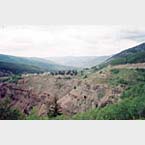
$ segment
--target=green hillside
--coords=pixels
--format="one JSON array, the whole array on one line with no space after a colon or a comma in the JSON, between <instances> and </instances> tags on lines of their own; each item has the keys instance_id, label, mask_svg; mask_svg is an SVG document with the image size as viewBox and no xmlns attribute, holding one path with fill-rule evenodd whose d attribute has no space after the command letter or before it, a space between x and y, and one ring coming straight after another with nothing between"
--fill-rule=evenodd
<instances>
[{"instance_id":1,"label":"green hillside","mask_svg":"<svg viewBox=\"0 0 145 145\"><path fill-rule=\"evenodd\" d=\"M50 61L44 59L36 58L31 58L17 57L8 55L4 55L0 54L0 71L5 72L10 72L18 74L21 73L35 73L49 71L53 71L69 69L70 68L60 65L59 65Z\"/></svg>"},{"instance_id":2,"label":"green hillside","mask_svg":"<svg viewBox=\"0 0 145 145\"><path fill-rule=\"evenodd\" d=\"M107 62L108 63L112 65L124 64L129 63L141 63L145 62L145 43L143 43L139 45L128 49L117 54L108 59Z\"/></svg>"},{"instance_id":3,"label":"green hillside","mask_svg":"<svg viewBox=\"0 0 145 145\"><path fill-rule=\"evenodd\" d=\"M11 72L15 74L26 73L34 73L43 72L40 68L35 66L23 64L15 63L4 62L0 61L0 71L5 72Z\"/></svg>"}]
</instances>

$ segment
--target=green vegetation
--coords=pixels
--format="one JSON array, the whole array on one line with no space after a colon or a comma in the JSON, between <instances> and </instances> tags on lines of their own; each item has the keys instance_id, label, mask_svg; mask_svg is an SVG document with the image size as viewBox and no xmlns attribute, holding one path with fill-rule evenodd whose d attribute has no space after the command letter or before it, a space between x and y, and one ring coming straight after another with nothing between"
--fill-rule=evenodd
<instances>
[{"instance_id":1,"label":"green vegetation","mask_svg":"<svg viewBox=\"0 0 145 145\"><path fill-rule=\"evenodd\" d=\"M143 97L145 94L145 83L139 83L141 84L137 84L129 88L125 91L121 97L122 99L130 97L134 98L138 96L141 97Z\"/></svg>"},{"instance_id":2,"label":"green vegetation","mask_svg":"<svg viewBox=\"0 0 145 145\"><path fill-rule=\"evenodd\" d=\"M118 74L120 70L118 69L112 69L111 72L113 74Z\"/></svg>"},{"instance_id":3,"label":"green vegetation","mask_svg":"<svg viewBox=\"0 0 145 145\"><path fill-rule=\"evenodd\" d=\"M72 69L71 67L67 67L62 65L55 64L54 62L47 60L39 58L31 58L17 57L13 56L5 55L0 54L0 71L5 72L16 74L29 73L40 73L45 72L52 71L67 70Z\"/></svg>"},{"instance_id":4,"label":"green vegetation","mask_svg":"<svg viewBox=\"0 0 145 145\"><path fill-rule=\"evenodd\" d=\"M0 77L0 83L4 82L8 82L10 78L11 77Z\"/></svg>"},{"instance_id":5,"label":"green vegetation","mask_svg":"<svg viewBox=\"0 0 145 145\"><path fill-rule=\"evenodd\" d=\"M20 75L10 75L12 76L4 77L0 77L0 82L4 82L13 83L17 83L18 80L22 78L21 77Z\"/></svg>"},{"instance_id":6,"label":"green vegetation","mask_svg":"<svg viewBox=\"0 0 145 145\"><path fill-rule=\"evenodd\" d=\"M49 114L48 114L45 116L39 116L37 112L35 106L32 110L31 112L28 116L27 115L25 119L28 120L52 120L58 117L61 117L59 113L58 114L57 106L56 104L55 108L52 109L54 110L48 110L50 111Z\"/></svg>"},{"instance_id":7,"label":"green vegetation","mask_svg":"<svg viewBox=\"0 0 145 145\"><path fill-rule=\"evenodd\" d=\"M36 73L41 72L39 67L34 66L30 65L22 64L11 63L5 62L0 62L0 69L1 71L5 71L12 72L14 74L29 73Z\"/></svg>"},{"instance_id":8,"label":"green vegetation","mask_svg":"<svg viewBox=\"0 0 145 145\"><path fill-rule=\"evenodd\" d=\"M128 63L140 63L145 62L145 52L137 52L139 53L131 54L130 54L126 56L118 58L115 59L110 62L111 65L125 64Z\"/></svg>"},{"instance_id":9,"label":"green vegetation","mask_svg":"<svg viewBox=\"0 0 145 145\"><path fill-rule=\"evenodd\" d=\"M48 119L47 115L46 117L38 116L38 115L35 108L33 108L31 112L25 119L28 120L48 120Z\"/></svg>"},{"instance_id":10,"label":"green vegetation","mask_svg":"<svg viewBox=\"0 0 145 145\"><path fill-rule=\"evenodd\" d=\"M141 63L145 62L145 43L144 43L142 44L141 44L132 48L126 50L119 53L115 55L109 59L108 60L107 64L116 65L120 64L135 63Z\"/></svg>"},{"instance_id":11,"label":"green vegetation","mask_svg":"<svg viewBox=\"0 0 145 145\"><path fill-rule=\"evenodd\" d=\"M145 118L145 96L140 97L130 98L125 99L120 102L116 104L109 105L103 108L92 110L85 113L81 113L76 115L72 117L72 119L76 119L80 120L84 119L88 120L89 119L106 120L125 120L136 119L140 119Z\"/></svg>"},{"instance_id":12,"label":"green vegetation","mask_svg":"<svg viewBox=\"0 0 145 145\"><path fill-rule=\"evenodd\" d=\"M98 92L98 97L97 95L98 99L99 99L103 98L105 94L104 90L103 92L102 90L99 94Z\"/></svg>"},{"instance_id":13,"label":"green vegetation","mask_svg":"<svg viewBox=\"0 0 145 145\"><path fill-rule=\"evenodd\" d=\"M17 120L24 119L24 116L20 113L21 112L16 109L11 109L9 105L10 103L8 99L6 99L0 102L0 120Z\"/></svg>"},{"instance_id":14,"label":"green vegetation","mask_svg":"<svg viewBox=\"0 0 145 145\"><path fill-rule=\"evenodd\" d=\"M7 82L12 83L17 83L18 80L22 78L21 77L20 75L13 75L13 76L9 78L11 79Z\"/></svg>"},{"instance_id":15,"label":"green vegetation","mask_svg":"<svg viewBox=\"0 0 145 145\"><path fill-rule=\"evenodd\" d=\"M145 80L145 70L143 69L112 69L111 72L111 76L109 80L110 85L114 86L124 84L122 85L131 86L137 84L140 82L144 82Z\"/></svg>"},{"instance_id":16,"label":"green vegetation","mask_svg":"<svg viewBox=\"0 0 145 145\"><path fill-rule=\"evenodd\" d=\"M85 79L89 77L86 75L82 78Z\"/></svg>"}]
</instances>

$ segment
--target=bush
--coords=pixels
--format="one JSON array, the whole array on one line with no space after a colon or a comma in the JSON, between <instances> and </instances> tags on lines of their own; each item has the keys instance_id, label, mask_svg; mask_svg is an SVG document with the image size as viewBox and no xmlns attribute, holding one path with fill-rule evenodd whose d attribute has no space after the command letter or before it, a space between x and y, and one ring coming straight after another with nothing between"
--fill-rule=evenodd
<instances>
[{"instance_id":1,"label":"bush","mask_svg":"<svg viewBox=\"0 0 145 145\"><path fill-rule=\"evenodd\" d=\"M69 76L67 76L65 77L63 78L67 80L73 79Z\"/></svg>"},{"instance_id":2,"label":"bush","mask_svg":"<svg viewBox=\"0 0 145 145\"><path fill-rule=\"evenodd\" d=\"M75 89L78 87L74 86L74 90Z\"/></svg>"},{"instance_id":3,"label":"bush","mask_svg":"<svg viewBox=\"0 0 145 145\"><path fill-rule=\"evenodd\" d=\"M105 96L105 92L103 91L101 92L99 92L97 97L99 98L97 99L100 99L104 97Z\"/></svg>"},{"instance_id":4,"label":"bush","mask_svg":"<svg viewBox=\"0 0 145 145\"><path fill-rule=\"evenodd\" d=\"M86 75L82 78L85 79L89 77Z\"/></svg>"},{"instance_id":5,"label":"bush","mask_svg":"<svg viewBox=\"0 0 145 145\"><path fill-rule=\"evenodd\" d=\"M112 69L111 72L113 74L118 74L119 73L119 69Z\"/></svg>"},{"instance_id":6,"label":"bush","mask_svg":"<svg viewBox=\"0 0 145 145\"><path fill-rule=\"evenodd\" d=\"M90 110L84 113L79 113L73 116L71 119L76 120L96 120L96 114L98 113L99 109L93 109L95 110Z\"/></svg>"}]
</instances>

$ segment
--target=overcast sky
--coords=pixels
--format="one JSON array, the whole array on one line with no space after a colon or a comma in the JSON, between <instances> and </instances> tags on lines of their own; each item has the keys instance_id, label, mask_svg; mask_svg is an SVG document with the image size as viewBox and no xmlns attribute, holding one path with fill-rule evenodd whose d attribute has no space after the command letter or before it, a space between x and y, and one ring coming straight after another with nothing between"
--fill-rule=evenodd
<instances>
[{"instance_id":1,"label":"overcast sky","mask_svg":"<svg viewBox=\"0 0 145 145\"><path fill-rule=\"evenodd\" d=\"M12 26L0 25L0 54L6 54L18 56L35 57L41 57L64 56L94 56L111 55L133 46L141 43L145 41L145 27L125 26L96 26L92 25L68 26L32 26L23 25L19 26Z\"/></svg>"}]
</instances>

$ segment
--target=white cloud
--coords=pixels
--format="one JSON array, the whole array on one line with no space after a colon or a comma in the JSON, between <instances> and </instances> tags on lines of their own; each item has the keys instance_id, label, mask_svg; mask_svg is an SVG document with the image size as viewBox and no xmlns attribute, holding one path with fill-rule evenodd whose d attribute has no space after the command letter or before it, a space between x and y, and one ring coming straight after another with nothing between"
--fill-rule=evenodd
<instances>
[{"instance_id":1,"label":"white cloud","mask_svg":"<svg viewBox=\"0 0 145 145\"><path fill-rule=\"evenodd\" d=\"M81 56L110 55L138 44L142 42L145 38L145 28L141 27L129 26L6 26L0 28L0 53L19 56L36 57L62 56Z\"/></svg>"}]
</instances>

